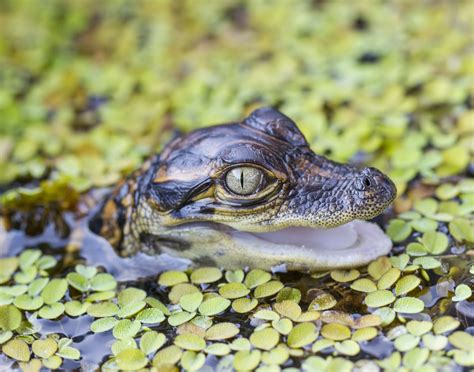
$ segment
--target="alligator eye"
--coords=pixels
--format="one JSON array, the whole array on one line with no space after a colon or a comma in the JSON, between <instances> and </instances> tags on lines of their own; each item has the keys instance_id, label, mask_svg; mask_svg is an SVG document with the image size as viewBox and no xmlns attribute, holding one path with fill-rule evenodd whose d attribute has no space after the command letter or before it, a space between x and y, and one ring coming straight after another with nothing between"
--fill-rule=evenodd
<instances>
[{"instance_id":1,"label":"alligator eye","mask_svg":"<svg viewBox=\"0 0 474 372\"><path fill-rule=\"evenodd\" d=\"M226 185L228 189L236 194L243 195L249 195L254 193L258 190L262 183L263 179L263 172L258 169L251 167L238 167L232 169L226 174L225 179Z\"/></svg>"}]
</instances>

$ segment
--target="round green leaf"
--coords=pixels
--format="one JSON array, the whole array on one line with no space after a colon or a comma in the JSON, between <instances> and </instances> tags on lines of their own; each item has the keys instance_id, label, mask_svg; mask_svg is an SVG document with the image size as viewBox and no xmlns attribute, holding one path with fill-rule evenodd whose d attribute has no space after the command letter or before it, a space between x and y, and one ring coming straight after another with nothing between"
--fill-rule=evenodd
<instances>
[{"instance_id":1,"label":"round green leaf","mask_svg":"<svg viewBox=\"0 0 474 372\"><path fill-rule=\"evenodd\" d=\"M228 308L230 306L231 302L227 299L220 296L216 296L216 297L211 298L202 302L200 306L199 307L199 312L203 315L210 316L218 314L222 312Z\"/></svg>"},{"instance_id":2,"label":"round green leaf","mask_svg":"<svg viewBox=\"0 0 474 372\"><path fill-rule=\"evenodd\" d=\"M119 309L117 305L111 302L107 301L108 302L103 302L95 304L91 304L87 309L87 313L91 316L97 318L101 318L110 317L115 315L118 313Z\"/></svg>"},{"instance_id":3,"label":"round green leaf","mask_svg":"<svg viewBox=\"0 0 474 372\"><path fill-rule=\"evenodd\" d=\"M62 315L64 312L65 308L64 304L58 302L56 303L51 303L53 304L43 306L39 311L38 315L42 318L47 319L55 319Z\"/></svg>"},{"instance_id":4,"label":"round green leaf","mask_svg":"<svg viewBox=\"0 0 474 372\"><path fill-rule=\"evenodd\" d=\"M393 309L397 312L410 314L422 312L424 308L424 304L423 301L417 298L411 297L404 297L396 300Z\"/></svg>"},{"instance_id":5,"label":"round green leaf","mask_svg":"<svg viewBox=\"0 0 474 372\"><path fill-rule=\"evenodd\" d=\"M22 318L21 312L15 307L11 305L7 305L5 306L0 306L0 329L4 331L12 331L16 329L20 326Z\"/></svg>"},{"instance_id":6,"label":"round green leaf","mask_svg":"<svg viewBox=\"0 0 474 372\"><path fill-rule=\"evenodd\" d=\"M47 305L52 304L57 302L63 298L67 290L68 286L68 282L64 279L52 279L45 287L41 293L41 296Z\"/></svg>"},{"instance_id":7,"label":"round green leaf","mask_svg":"<svg viewBox=\"0 0 474 372\"><path fill-rule=\"evenodd\" d=\"M27 294L23 294L15 298L14 303L15 306L20 309L25 310L36 310L42 306L44 302L42 297L31 297Z\"/></svg>"},{"instance_id":8,"label":"round green leaf","mask_svg":"<svg viewBox=\"0 0 474 372\"><path fill-rule=\"evenodd\" d=\"M106 317L108 318L102 318L98 319L91 323L90 328L94 333L99 333L104 332L110 330L116 326L119 321L115 318L111 317Z\"/></svg>"},{"instance_id":9,"label":"round green leaf","mask_svg":"<svg viewBox=\"0 0 474 372\"><path fill-rule=\"evenodd\" d=\"M163 333L159 333L155 331L146 331L142 336L140 340L140 349L147 355L153 353L163 346L166 341L166 337Z\"/></svg>"},{"instance_id":10,"label":"round green leaf","mask_svg":"<svg viewBox=\"0 0 474 372\"><path fill-rule=\"evenodd\" d=\"M6 355L13 359L24 362L28 362L30 359L30 351L29 347L27 343L21 339L16 338L9 341L2 346L2 352Z\"/></svg>"},{"instance_id":11,"label":"round green leaf","mask_svg":"<svg viewBox=\"0 0 474 372\"><path fill-rule=\"evenodd\" d=\"M122 370L129 371L138 370L144 367L148 364L148 360L145 354L142 350L136 349L126 349L118 354L115 359L118 367Z\"/></svg>"}]
</instances>

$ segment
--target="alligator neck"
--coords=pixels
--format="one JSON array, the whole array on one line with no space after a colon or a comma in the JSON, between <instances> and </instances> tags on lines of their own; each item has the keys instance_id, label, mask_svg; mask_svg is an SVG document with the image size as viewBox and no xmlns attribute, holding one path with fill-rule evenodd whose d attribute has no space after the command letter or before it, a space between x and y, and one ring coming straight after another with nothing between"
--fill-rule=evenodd
<instances>
[{"instance_id":1,"label":"alligator neck","mask_svg":"<svg viewBox=\"0 0 474 372\"><path fill-rule=\"evenodd\" d=\"M135 251L139 249L133 245L139 245L139 237L133 226L134 216L136 212L141 196L145 191L146 186L159 165L159 155L155 155L147 160L142 167L136 170L125 179L115 186L103 201L97 211L91 219L89 225L91 230L95 233L103 237L122 255L126 255L130 253L124 251L123 247L128 247L126 251Z\"/></svg>"}]
</instances>

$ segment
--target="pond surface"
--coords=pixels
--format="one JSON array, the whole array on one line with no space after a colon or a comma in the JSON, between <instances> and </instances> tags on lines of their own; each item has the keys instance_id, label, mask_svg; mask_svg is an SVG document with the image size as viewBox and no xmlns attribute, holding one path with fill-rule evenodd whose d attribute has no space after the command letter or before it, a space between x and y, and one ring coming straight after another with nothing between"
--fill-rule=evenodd
<instances>
[{"instance_id":1,"label":"pond surface","mask_svg":"<svg viewBox=\"0 0 474 372\"><path fill-rule=\"evenodd\" d=\"M472 89L472 1L355 1L348 7L344 1L249 1L239 0L198 2L152 1L28 1L6 0L0 2L0 211L0 369L103 369L202 370L330 370L459 370L473 368L474 182L474 93ZM177 132L238 119L260 106L274 106L296 120L315 152L337 161L379 168L393 179L400 193L393 206L376 221L394 243L390 255L358 269L309 274L191 267L178 258L117 257L109 245L85 227L92 204L87 195L111 186L138 167Z\"/></svg>"},{"instance_id":2,"label":"pond surface","mask_svg":"<svg viewBox=\"0 0 474 372\"><path fill-rule=\"evenodd\" d=\"M134 369L152 365L158 369L176 364L185 369L225 370L260 366L272 370L280 368L336 368L350 369L354 367L395 368L401 363L409 367L439 368L443 366L455 370L470 364L472 350L466 346L474 339L474 304L470 301L473 269L472 244L459 237L455 224L436 220L436 215L429 217L441 235L432 237L433 229L418 226L425 205L436 199L427 198L415 209L396 216L391 209L377 219L396 242L389 258L383 257L362 268L310 274L291 272L251 270L222 271L211 267L197 268L189 261L165 255L154 257L141 254L128 258L119 257L107 241L88 230L88 219L66 212L61 216L68 226L68 235L60 234L54 222L47 223L34 237L19 230L1 231L2 257L16 257L3 259L2 266L7 274L0 289L4 353L1 364L14 369L16 358L24 369L26 360L32 369L38 362L49 368L75 369L108 368ZM7 347L15 339L32 348L24 355ZM52 340L53 354L35 349L37 341ZM22 319L13 325L4 318L12 317L12 306ZM465 181L457 184L459 189L471 194L473 185ZM462 206L462 199L457 195L452 200ZM40 304L32 304L34 298L42 299Z\"/></svg>"}]
</instances>

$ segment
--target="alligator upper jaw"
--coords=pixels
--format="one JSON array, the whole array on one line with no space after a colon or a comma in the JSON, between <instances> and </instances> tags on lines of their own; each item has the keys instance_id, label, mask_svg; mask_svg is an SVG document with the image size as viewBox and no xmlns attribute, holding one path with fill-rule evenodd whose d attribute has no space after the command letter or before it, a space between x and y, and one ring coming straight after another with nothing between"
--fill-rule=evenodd
<instances>
[{"instance_id":1,"label":"alligator upper jaw","mask_svg":"<svg viewBox=\"0 0 474 372\"><path fill-rule=\"evenodd\" d=\"M338 227L329 229L324 229L301 227L292 227L271 232L259 233L240 231L217 223L185 224L174 230L173 234L178 234L180 239L187 240L190 244L188 249L177 252L165 249L165 252L189 258L195 262L211 263L224 268L231 269L248 267L268 270L284 265L285 270L314 271L348 268L362 266L379 257L388 254L392 247L391 241L377 224L361 220L356 220Z\"/></svg>"}]
</instances>

